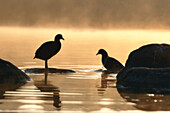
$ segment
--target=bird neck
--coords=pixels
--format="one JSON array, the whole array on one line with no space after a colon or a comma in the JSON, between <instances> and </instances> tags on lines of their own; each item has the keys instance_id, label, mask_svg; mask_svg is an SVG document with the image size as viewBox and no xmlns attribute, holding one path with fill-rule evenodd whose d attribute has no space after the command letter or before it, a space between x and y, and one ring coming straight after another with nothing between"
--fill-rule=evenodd
<instances>
[{"instance_id":1,"label":"bird neck","mask_svg":"<svg viewBox=\"0 0 170 113\"><path fill-rule=\"evenodd\" d=\"M103 52L105 53L102 53L102 58L104 58L108 57L108 56L107 52Z\"/></svg>"},{"instance_id":2,"label":"bird neck","mask_svg":"<svg viewBox=\"0 0 170 113\"><path fill-rule=\"evenodd\" d=\"M57 43L61 41L57 39L53 42L57 42Z\"/></svg>"},{"instance_id":3,"label":"bird neck","mask_svg":"<svg viewBox=\"0 0 170 113\"><path fill-rule=\"evenodd\" d=\"M106 58L109 56L107 55L109 54L106 53L102 54L102 62L104 63Z\"/></svg>"},{"instance_id":4,"label":"bird neck","mask_svg":"<svg viewBox=\"0 0 170 113\"><path fill-rule=\"evenodd\" d=\"M58 44L61 45L61 44L60 40L56 40L54 41L58 46Z\"/></svg>"}]
</instances>

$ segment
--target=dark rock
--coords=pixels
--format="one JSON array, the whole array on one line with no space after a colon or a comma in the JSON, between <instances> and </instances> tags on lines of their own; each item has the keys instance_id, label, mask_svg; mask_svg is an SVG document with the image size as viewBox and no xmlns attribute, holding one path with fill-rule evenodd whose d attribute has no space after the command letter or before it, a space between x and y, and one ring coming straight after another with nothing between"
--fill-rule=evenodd
<instances>
[{"instance_id":1,"label":"dark rock","mask_svg":"<svg viewBox=\"0 0 170 113\"><path fill-rule=\"evenodd\" d=\"M11 83L9 84L18 83L24 83L29 80L31 79L22 71L16 67L16 66L9 62L4 60L0 59L0 83L6 84Z\"/></svg>"},{"instance_id":2,"label":"dark rock","mask_svg":"<svg viewBox=\"0 0 170 113\"><path fill-rule=\"evenodd\" d=\"M170 67L170 45L166 44L151 44L143 46L138 49L131 52L125 65L126 68L133 67L140 67L157 68Z\"/></svg>"},{"instance_id":3,"label":"dark rock","mask_svg":"<svg viewBox=\"0 0 170 113\"><path fill-rule=\"evenodd\" d=\"M75 71L67 69L60 69L52 68L48 68L48 72L51 73L75 73ZM29 69L25 69L24 72L27 73L44 73L45 69L43 68L31 68Z\"/></svg>"},{"instance_id":4,"label":"dark rock","mask_svg":"<svg viewBox=\"0 0 170 113\"><path fill-rule=\"evenodd\" d=\"M118 73L117 78L117 85L121 85L131 87L150 88L158 87L165 88L170 88L170 83L169 85L170 79L170 45L166 44L149 44L151 45L146 45L141 47L138 49L131 52L127 61L124 68Z\"/></svg>"},{"instance_id":5,"label":"dark rock","mask_svg":"<svg viewBox=\"0 0 170 113\"><path fill-rule=\"evenodd\" d=\"M167 87L169 87L170 89L170 83L169 85L170 79L170 68L148 68L142 67L138 67L136 68L130 68L125 71L121 72L121 74L119 74L117 80L117 84L120 84L124 86L133 87L150 88Z\"/></svg>"}]
</instances>

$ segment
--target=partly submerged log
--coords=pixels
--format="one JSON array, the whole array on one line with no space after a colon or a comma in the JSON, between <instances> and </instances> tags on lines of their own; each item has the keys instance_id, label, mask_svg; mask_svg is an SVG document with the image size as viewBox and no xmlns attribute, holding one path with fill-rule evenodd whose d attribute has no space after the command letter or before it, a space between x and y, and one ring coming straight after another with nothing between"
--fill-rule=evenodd
<instances>
[{"instance_id":1,"label":"partly submerged log","mask_svg":"<svg viewBox=\"0 0 170 113\"><path fill-rule=\"evenodd\" d=\"M131 87L150 88L170 88L170 45L166 44L151 44L149 45L143 46L136 50L130 53L129 57L126 62L125 67L118 73L117 78L117 86L122 85L126 87Z\"/></svg>"},{"instance_id":2,"label":"partly submerged log","mask_svg":"<svg viewBox=\"0 0 170 113\"><path fill-rule=\"evenodd\" d=\"M48 68L48 72L51 73L75 73L75 71L74 70L66 69L60 69L52 68ZM27 73L44 73L45 69L43 68L31 68L29 69L25 69L24 72Z\"/></svg>"},{"instance_id":3,"label":"partly submerged log","mask_svg":"<svg viewBox=\"0 0 170 113\"><path fill-rule=\"evenodd\" d=\"M9 84L18 83L24 83L28 81L29 79L30 81L30 77L28 76L22 71L16 67L16 66L9 62L4 60L0 59L0 83L6 84L11 83Z\"/></svg>"}]
</instances>

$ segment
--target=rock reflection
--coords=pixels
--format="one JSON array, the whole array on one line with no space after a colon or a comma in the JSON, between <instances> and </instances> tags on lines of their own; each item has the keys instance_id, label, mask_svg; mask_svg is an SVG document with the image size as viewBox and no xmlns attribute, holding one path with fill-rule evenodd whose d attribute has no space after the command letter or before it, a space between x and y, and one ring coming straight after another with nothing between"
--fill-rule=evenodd
<instances>
[{"instance_id":1,"label":"rock reflection","mask_svg":"<svg viewBox=\"0 0 170 113\"><path fill-rule=\"evenodd\" d=\"M129 102L135 103L135 107L138 109L148 111L169 111L170 109L170 92L162 92L156 93L146 90L148 91L140 91L136 89L129 89L117 88L118 92L119 92L120 96L127 100Z\"/></svg>"},{"instance_id":2,"label":"rock reflection","mask_svg":"<svg viewBox=\"0 0 170 113\"><path fill-rule=\"evenodd\" d=\"M60 92L59 88L49 83L49 82L44 84L44 81L35 81L34 84L41 92L53 92L53 96L51 98L50 96L42 97L43 100L53 100L54 104L53 102L53 106L54 106L59 110L61 110L61 104L59 92Z\"/></svg>"},{"instance_id":3,"label":"rock reflection","mask_svg":"<svg viewBox=\"0 0 170 113\"><path fill-rule=\"evenodd\" d=\"M15 83L11 84L8 83L4 84L0 84L0 99L4 99L5 90L6 91L14 91L18 88L25 84L26 83L19 83L13 84Z\"/></svg>"}]
</instances>

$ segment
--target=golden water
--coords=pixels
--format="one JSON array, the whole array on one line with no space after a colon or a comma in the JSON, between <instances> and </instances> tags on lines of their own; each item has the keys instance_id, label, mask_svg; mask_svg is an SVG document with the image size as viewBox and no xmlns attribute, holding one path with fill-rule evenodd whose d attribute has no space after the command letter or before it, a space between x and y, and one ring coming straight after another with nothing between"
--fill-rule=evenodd
<instances>
[{"instance_id":1,"label":"golden water","mask_svg":"<svg viewBox=\"0 0 170 113\"><path fill-rule=\"evenodd\" d=\"M115 58L124 64L125 63L129 53L133 50L143 45L150 43L170 43L170 32L166 31L140 30L78 30L60 29L38 28L0 27L0 46L1 50L0 54L0 58L11 62L20 68L23 69L38 67L44 67L44 62L37 59L33 59L36 49L45 41L53 40L56 34L61 33L65 39L62 43L62 49L58 54L49 60L49 67L69 69L76 71L76 73L70 74L48 74L48 84L44 85L44 74L28 74L33 80L17 88L3 92L0 98L0 112L49 112L81 112L101 113L104 112L128 112L130 113L154 111L165 112L170 110L169 105L169 95L143 94L129 94L118 92L116 85L116 74L107 75L100 72L95 72L94 70L102 68L101 61L101 56L96 56L98 49L103 48L107 50L110 56Z\"/></svg>"}]
</instances>

